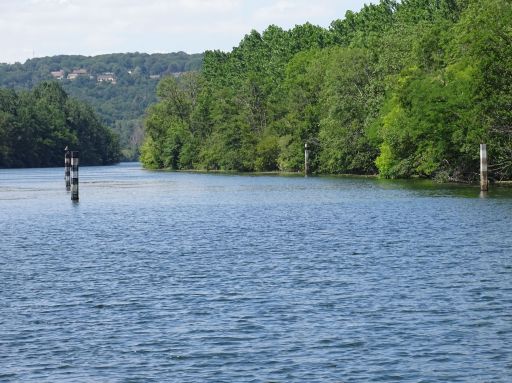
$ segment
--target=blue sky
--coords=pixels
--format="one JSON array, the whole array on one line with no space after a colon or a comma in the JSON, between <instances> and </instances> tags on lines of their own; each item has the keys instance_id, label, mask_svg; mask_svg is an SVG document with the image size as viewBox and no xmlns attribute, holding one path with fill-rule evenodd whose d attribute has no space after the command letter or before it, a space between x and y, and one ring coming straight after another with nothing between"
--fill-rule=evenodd
<instances>
[{"instance_id":1,"label":"blue sky","mask_svg":"<svg viewBox=\"0 0 512 383\"><path fill-rule=\"evenodd\" d=\"M209 49L231 50L252 28L262 32L271 23L287 29L308 22L326 27L335 19L342 18L347 10L358 11L365 3L376 2L372 0L254 0L51 0L0 0L0 62L24 62L27 58L66 54L93 55L118 52L145 52L149 53L182 51L196 53Z\"/></svg>"}]
</instances>

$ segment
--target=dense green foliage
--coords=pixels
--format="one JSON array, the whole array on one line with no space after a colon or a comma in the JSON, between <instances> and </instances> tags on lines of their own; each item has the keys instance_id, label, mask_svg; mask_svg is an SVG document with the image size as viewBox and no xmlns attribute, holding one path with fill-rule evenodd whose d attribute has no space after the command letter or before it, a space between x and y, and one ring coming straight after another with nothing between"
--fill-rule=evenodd
<instances>
[{"instance_id":1,"label":"dense green foliage","mask_svg":"<svg viewBox=\"0 0 512 383\"><path fill-rule=\"evenodd\" d=\"M51 72L62 71L64 78L59 81L66 92L72 96L90 104L103 122L119 134L123 158L134 159L138 154L138 148L142 141L142 118L147 107L156 102L156 88L160 76L169 75L178 75L184 72L200 70L202 61L202 54L189 55L183 52L164 54L144 54L140 53L110 54L90 57L66 55L31 59L22 64L0 64L0 86L15 89L32 89L42 81L52 79ZM116 81L114 85L108 81L100 82L97 77L107 73L112 74ZM74 79L68 79L68 75L77 69L82 69L87 72Z\"/></svg>"},{"instance_id":2,"label":"dense green foliage","mask_svg":"<svg viewBox=\"0 0 512 383\"><path fill-rule=\"evenodd\" d=\"M81 164L98 165L115 163L119 161L119 145L117 136L109 129L101 124L98 118L89 106L70 97L66 93L58 83L54 81L42 82L31 91L17 91L10 89L0 88L0 167L30 167L63 166L64 149L67 145L72 150L80 151Z\"/></svg>"},{"instance_id":3,"label":"dense green foliage","mask_svg":"<svg viewBox=\"0 0 512 383\"><path fill-rule=\"evenodd\" d=\"M311 148L311 170L322 173L347 173L380 174L385 177L431 176L442 180L473 180L478 173L479 142L488 142L491 161L491 176L500 179L512 179L512 3L507 0L383 0L378 4L366 6L357 13L347 12L343 20L335 20L327 30L307 23L286 31L271 25L262 34L252 30L231 52L210 51L205 53L202 72L178 78L167 77L160 82L157 92L159 102L149 108L145 128L146 136L141 158L146 167L184 169L192 168L249 171L300 171L303 167L303 149L306 142Z\"/></svg>"}]
</instances>

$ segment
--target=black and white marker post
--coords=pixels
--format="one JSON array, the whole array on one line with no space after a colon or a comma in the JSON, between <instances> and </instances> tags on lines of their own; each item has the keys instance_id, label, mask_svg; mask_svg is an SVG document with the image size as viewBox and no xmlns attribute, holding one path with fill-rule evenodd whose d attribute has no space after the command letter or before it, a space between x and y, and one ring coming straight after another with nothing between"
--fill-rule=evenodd
<instances>
[{"instance_id":1,"label":"black and white marker post","mask_svg":"<svg viewBox=\"0 0 512 383\"><path fill-rule=\"evenodd\" d=\"M71 187L70 174L71 169L70 168L70 164L71 154L69 150L68 151L66 146L65 157L65 182L66 190L69 191L70 191Z\"/></svg>"},{"instance_id":2,"label":"black and white marker post","mask_svg":"<svg viewBox=\"0 0 512 383\"><path fill-rule=\"evenodd\" d=\"M480 183L481 191L487 192L489 187L488 186L488 168L487 149L486 144L480 144Z\"/></svg>"},{"instance_id":3,"label":"black and white marker post","mask_svg":"<svg viewBox=\"0 0 512 383\"><path fill-rule=\"evenodd\" d=\"M304 159L304 174L306 178L308 174L309 156L308 144L306 143L305 142Z\"/></svg>"},{"instance_id":4,"label":"black and white marker post","mask_svg":"<svg viewBox=\"0 0 512 383\"><path fill-rule=\"evenodd\" d=\"M79 199L79 172L78 174L79 168L79 152L77 151L72 151L71 154L71 200L74 201L78 201Z\"/></svg>"}]
</instances>

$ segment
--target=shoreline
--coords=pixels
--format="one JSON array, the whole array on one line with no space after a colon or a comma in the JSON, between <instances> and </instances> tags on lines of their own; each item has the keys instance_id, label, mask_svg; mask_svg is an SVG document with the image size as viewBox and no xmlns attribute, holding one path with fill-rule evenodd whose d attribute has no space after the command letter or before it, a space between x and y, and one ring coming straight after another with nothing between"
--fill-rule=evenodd
<instances>
[{"instance_id":1,"label":"shoreline","mask_svg":"<svg viewBox=\"0 0 512 383\"><path fill-rule=\"evenodd\" d=\"M164 169L153 169L142 167L143 169L148 171L165 172L186 173L195 174L207 174L230 175L253 176L273 176L296 177L305 177L303 173L299 172L273 171L250 171L246 172L242 171L215 170L193 169L178 169L180 170L166 168ZM385 181L423 181L438 185L455 185L479 187L479 182L458 182L454 181L442 182L437 182L431 178L422 178L417 176L408 178L402 178L392 179L380 178L378 174L337 174L322 173L318 174L311 174L306 177L360 178L365 179L375 179ZM490 185L501 187L512 188L512 180L505 180L503 181L496 181L490 182Z\"/></svg>"}]
</instances>

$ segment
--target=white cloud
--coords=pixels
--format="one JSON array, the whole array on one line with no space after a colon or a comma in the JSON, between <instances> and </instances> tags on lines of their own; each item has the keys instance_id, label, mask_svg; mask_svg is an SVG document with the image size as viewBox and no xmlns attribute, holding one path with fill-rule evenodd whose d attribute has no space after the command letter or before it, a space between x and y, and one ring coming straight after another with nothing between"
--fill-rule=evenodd
<instances>
[{"instance_id":1,"label":"white cloud","mask_svg":"<svg viewBox=\"0 0 512 383\"><path fill-rule=\"evenodd\" d=\"M290 27L296 24L302 24L308 21L314 24L325 24L326 19L329 22L336 18L343 17L334 11L342 7L335 4L340 2L324 1L301 1L280 0L259 8L253 13L253 19L260 24L275 24L284 27Z\"/></svg>"},{"instance_id":2,"label":"white cloud","mask_svg":"<svg viewBox=\"0 0 512 383\"><path fill-rule=\"evenodd\" d=\"M126 0L0 0L0 33L3 37L0 41L0 62L22 61L31 57L34 50L36 56L63 54L79 54L92 55L101 53L135 51L144 52L169 52L181 50L192 53L212 49L228 50L237 45L244 35L252 29L262 30L272 23L287 28L309 21L327 27L332 20L342 17L347 9L359 10L365 1L361 0L342 1L326 0L274 0Z\"/></svg>"}]
</instances>

